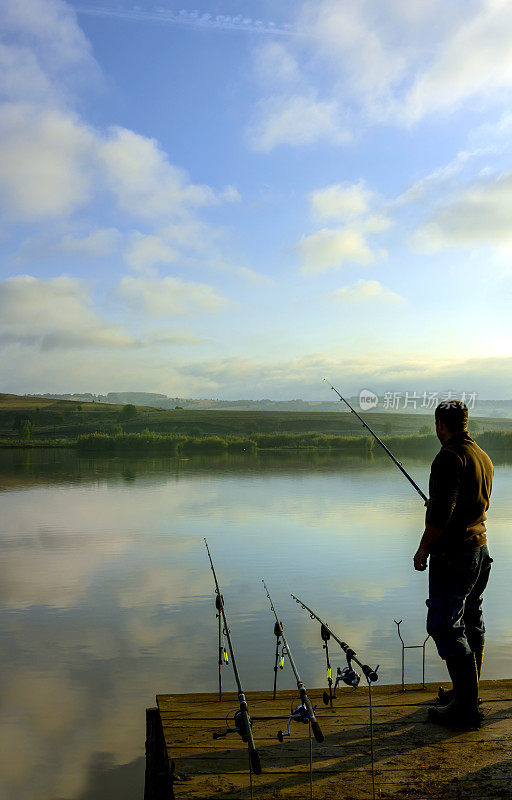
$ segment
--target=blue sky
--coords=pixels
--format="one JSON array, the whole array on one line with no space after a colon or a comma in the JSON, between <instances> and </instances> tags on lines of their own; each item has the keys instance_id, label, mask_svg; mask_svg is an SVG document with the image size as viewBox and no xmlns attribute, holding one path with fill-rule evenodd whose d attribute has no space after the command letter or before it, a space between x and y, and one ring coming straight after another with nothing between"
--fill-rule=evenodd
<instances>
[{"instance_id":1,"label":"blue sky","mask_svg":"<svg viewBox=\"0 0 512 800\"><path fill-rule=\"evenodd\" d=\"M483 399L512 397L511 353L512 155L512 6L503 0L382 0L293 2L205 2L202 6L168 3L82 0L0 0L0 255L0 367L4 392L147 390L177 396L325 399L324 375L351 395L366 387L375 391L476 391Z\"/></svg>"}]
</instances>

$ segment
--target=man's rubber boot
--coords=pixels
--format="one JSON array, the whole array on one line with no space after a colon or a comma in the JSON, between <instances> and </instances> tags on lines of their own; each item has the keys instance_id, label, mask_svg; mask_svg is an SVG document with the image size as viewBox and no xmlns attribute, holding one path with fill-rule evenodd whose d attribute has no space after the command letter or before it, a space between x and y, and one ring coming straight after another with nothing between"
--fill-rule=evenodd
<instances>
[{"instance_id":1,"label":"man's rubber boot","mask_svg":"<svg viewBox=\"0 0 512 800\"><path fill-rule=\"evenodd\" d=\"M484 716L478 711L478 681L477 668L474 653L462 656L450 657L446 659L448 670L452 679L454 695L452 701L442 708L437 707L429 708L428 717L430 721L455 729L464 730L479 728Z\"/></svg>"},{"instance_id":2,"label":"man's rubber boot","mask_svg":"<svg viewBox=\"0 0 512 800\"><path fill-rule=\"evenodd\" d=\"M438 699L440 705L447 705L454 697L454 689L446 689L441 685L438 690ZM480 679L482 667L484 651L484 645L482 645L474 651L478 680ZM483 702L479 698L479 703Z\"/></svg>"}]
</instances>

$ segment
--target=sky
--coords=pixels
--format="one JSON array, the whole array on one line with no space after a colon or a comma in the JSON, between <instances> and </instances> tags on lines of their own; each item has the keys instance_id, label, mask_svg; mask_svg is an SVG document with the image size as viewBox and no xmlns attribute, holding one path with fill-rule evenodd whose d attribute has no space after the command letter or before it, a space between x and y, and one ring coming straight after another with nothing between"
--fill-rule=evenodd
<instances>
[{"instance_id":1,"label":"sky","mask_svg":"<svg viewBox=\"0 0 512 800\"><path fill-rule=\"evenodd\" d=\"M332 400L324 376L345 392L476 392L481 399L512 398L511 314L512 271L512 5L506 0L243 0L205 0L200 7L180 1L0 0L0 372L2 391L15 393L149 391L180 397L304 399Z\"/></svg>"}]
</instances>

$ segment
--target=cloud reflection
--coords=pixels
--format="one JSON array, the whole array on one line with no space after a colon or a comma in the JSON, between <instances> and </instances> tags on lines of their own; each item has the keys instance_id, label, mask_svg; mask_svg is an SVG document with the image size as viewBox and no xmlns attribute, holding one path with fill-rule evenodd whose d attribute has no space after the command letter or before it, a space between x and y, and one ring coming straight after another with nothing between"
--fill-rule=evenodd
<instances>
[{"instance_id":1,"label":"cloud reflection","mask_svg":"<svg viewBox=\"0 0 512 800\"><path fill-rule=\"evenodd\" d=\"M0 597L2 604L0 652L5 667L0 677L4 708L0 728L0 749L9 756L2 769L8 800L83 800L93 796L94 779L108 787L116 777L139 775L141 796L144 737L144 707L153 705L156 692L216 691L216 628L212 578L201 537L208 536L225 600L244 689L268 688L273 678L273 620L260 580L264 576L283 620L302 677L308 687L325 683L325 665L318 625L289 598L290 591L303 598L367 661L380 664L383 683L400 679L400 650L393 619L404 616L404 634L412 644L423 640L426 579L412 571L411 561L424 510L400 475L382 463L333 461L297 456L273 468L260 461L218 463L153 459L133 461L129 483L122 479L128 464L119 460L78 459L61 453L52 468L44 464L47 454L36 455L19 471L3 467L3 512L0 536L4 568ZM508 580L498 556L493 584L488 591L490 654L485 666L487 677L501 677L510 636L506 610L498 599ZM494 555L507 551L510 516L504 492L510 467L497 468L495 518L490 518ZM427 660L427 679L445 678L442 666L431 648ZM428 465L416 462L413 470L420 483L425 484ZM294 688L293 675L285 670L278 678L281 688ZM408 677L418 680L421 663L409 662ZM234 687L230 668L223 671L226 690ZM332 663L342 665L341 652L332 651Z\"/></svg>"}]
</instances>

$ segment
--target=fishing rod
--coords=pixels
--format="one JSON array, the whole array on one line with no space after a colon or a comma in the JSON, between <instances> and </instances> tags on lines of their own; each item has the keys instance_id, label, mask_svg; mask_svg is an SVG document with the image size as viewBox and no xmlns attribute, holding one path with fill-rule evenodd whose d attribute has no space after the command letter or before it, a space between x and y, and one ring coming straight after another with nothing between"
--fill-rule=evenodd
<instances>
[{"instance_id":1,"label":"fishing rod","mask_svg":"<svg viewBox=\"0 0 512 800\"><path fill-rule=\"evenodd\" d=\"M388 448L350 404L330 382L325 377L324 380L330 387L348 407L353 414L357 417L362 424L382 447L395 464L409 481L422 498L426 504L429 500L423 492L404 468L401 462L397 460Z\"/></svg>"},{"instance_id":2,"label":"fishing rod","mask_svg":"<svg viewBox=\"0 0 512 800\"><path fill-rule=\"evenodd\" d=\"M292 593L291 596L304 610L308 611L312 619L317 620L322 627L322 631L327 632L340 646L345 653L347 657L348 666L351 667L352 660L360 667L368 682L376 682L378 679L378 667L374 670L368 665L361 662L356 656L356 652L345 642L341 640L323 620L302 601ZM342 676L341 680L345 680ZM354 685L353 683L348 685Z\"/></svg>"},{"instance_id":3,"label":"fishing rod","mask_svg":"<svg viewBox=\"0 0 512 800\"><path fill-rule=\"evenodd\" d=\"M309 722L316 741L320 743L324 741L324 736L316 719L314 710L308 697L304 684L301 680L296 668L291 651L284 634L282 623L280 622L270 594L264 580L262 580L270 605L275 617L276 623L276 629L279 626L281 636L296 680L302 706L304 707L306 713L299 711L300 706L295 710L299 717L304 717L299 721ZM280 732L281 736L277 735L281 742L284 735ZM296 718L293 711L290 718ZM289 732L289 722L288 724L288 734Z\"/></svg>"},{"instance_id":4,"label":"fishing rod","mask_svg":"<svg viewBox=\"0 0 512 800\"><path fill-rule=\"evenodd\" d=\"M219 703L222 699L222 666L229 664L229 659L227 651L222 640L223 632L221 608L223 601L223 597L216 596L215 600L216 612L216 618L218 621L218 674L219 696Z\"/></svg>"},{"instance_id":5,"label":"fishing rod","mask_svg":"<svg viewBox=\"0 0 512 800\"><path fill-rule=\"evenodd\" d=\"M286 652L286 648L283 644L280 655L279 651L281 646L281 626L277 621L274 626L274 634L276 638L276 644L274 668L273 700L276 700L277 677L278 669L284 669L284 664Z\"/></svg>"},{"instance_id":6,"label":"fishing rod","mask_svg":"<svg viewBox=\"0 0 512 800\"><path fill-rule=\"evenodd\" d=\"M347 659L347 667L342 671L339 667L334 690L334 698L336 695L336 689L340 680L349 685L355 688L358 686L360 677L355 671L352 666L352 661L359 665L367 680L368 685L369 705L370 740L371 766L372 788L372 798L375 800L375 779L374 756L373 717L371 684L378 680L378 665L374 670L368 665L363 663L357 658L354 650L345 642L338 638L326 623L302 601L291 593L291 597L305 610L309 612L311 619L315 619L322 627L322 632L327 632L340 646L346 655ZM329 704L331 696L331 690L329 685L329 694L324 693L324 704Z\"/></svg>"},{"instance_id":7,"label":"fishing rod","mask_svg":"<svg viewBox=\"0 0 512 800\"><path fill-rule=\"evenodd\" d=\"M249 716L247 704L239 676L229 629L227 622L224 606L224 600L219 588L218 582L210 551L207 542L206 537L204 539L215 583L216 596L218 601L218 608L223 620L224 628L224 633L226 637L231 658L234 674L238 689L238 697L240 706L239 710L235 715L235 729L228 729L227 732L235 732L239 734L244 742L248 744L249 759L252 770L255 774L261 774L262 769L258 752L255 745L252 733L252 723Z\"/></svg>"},{"instance_id":8,"label":"fishing rod","mask_svg":"<svg viewBox=\"0 0 512 800\"><path fill-rule=\"evenodd\" d=\"M328 693L324 692L323 698L324 704L333 707L333 701L336 697L336 684L334 688L334 694L333 696L332 687L333 683L332 678L332 670L329 657L328 642L330 639L330 633L323 624L321 627L321 637L324 643L323 648L326 654L326 662L328 686Z\"/></svg>"}]
</instances>

